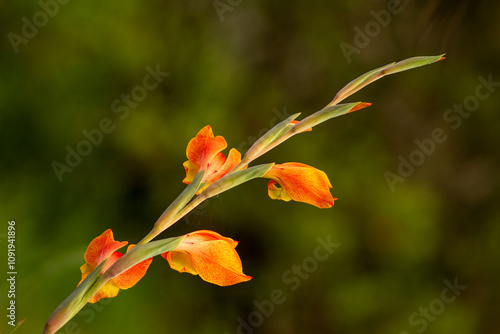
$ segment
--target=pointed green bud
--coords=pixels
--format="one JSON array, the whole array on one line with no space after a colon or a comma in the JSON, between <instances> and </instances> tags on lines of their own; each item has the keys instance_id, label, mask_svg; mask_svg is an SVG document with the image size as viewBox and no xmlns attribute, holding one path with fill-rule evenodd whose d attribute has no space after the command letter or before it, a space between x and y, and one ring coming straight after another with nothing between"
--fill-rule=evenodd
<instances>
[{"instance_id":1,"label":"pointed green bud","mask_svg":"<svg viewBox=\"0 0 500 334\"><path fill-rule=\"evenodd\" d=\"M194 197L198 190L202 188L202 180L205 174L206 169L201 170L203 171L198 172L194 179L174 201L169 206L159 218L155 224L155 230L159 232L169 225L171 221L180 210Z\"/></svg>"},{"instance_id":2,"label":"pointed green bud","mask_svg":"<svg viewBox=\"0 0 500 334\"><path fill-rule=\"evenodd\" d=\"M403 71L430 64L445 59L444 54L443 55L433 56L426 56L414 57L395 63L391 63L366 73L353 80L338 92L333 100L327 106L334 105L363 88L369 84L385 76Z\"/></svg>"},{"instance_id":3,"label":"pointed green bud","mask_svg":"<svg viewBox=\"0 0 500 334\"><path fill-rule=\"evenodd\" d=\"M409 58L405 60L398 62L387 68L383 71L383 75L388 75L400 72L419 67L431 64L441 60L445 59L444 54L436 56L422 56Z\"/></svg>"},{"instance_id":4,"label":"pointed green bud","mask_svg":"<svg viewBox=\"0 0 500 334\"><path fill-rule=\"evenodd\" d=\"M83 308L91 297L86 297L98 279L101 271L107 261L103 261L100 265L96 267L76 289L57 307L48 320L42 333L43 334L51 334L55 333L63 326Z\"/></svg>"},{"instance_id":5,"label":"pointed green bud","mask_svg":"<svg viewBox=\"0 0 500 334\"><path fill-rule=\"evenodd\" d=\"M243 160L247 162L252 161L256 157L270 144L285 133L291 128L291 122L297 118L301 113L296 113L278 124L268 131L254 143L246 153Z\"/></svg>"},{"instance_id":6,"label":"pointed green bud","mask_svg":"<svg viewBox=\"0 0 500 334\"><path fill-rule=\"evenodd\" d=\"M356 102L354 103L343 104L326 107L305 118L295 125L292 129L293 133L298 133L304 131L330 119L336 117L340 116L355 110L359 109L360 105L362 108L371 104L360 102Z\"/></svg>"},{"instance_id":7,"label":"pointed green bud","mask_svg":"<svg viewBox=\"0 0 500 334\"><path fill-rule=\"evenodd\" d=\"M136 246L132 248L112 265L110 267L103 276L103 279L108 280L116 276L117 276L141 262L163 253L170 251L178 247L184 238L186 236L181 236L179 237L174 237L150 242L146 244ZM90 294L89 299L94 295Z\"/></svg>"}]
</instances>

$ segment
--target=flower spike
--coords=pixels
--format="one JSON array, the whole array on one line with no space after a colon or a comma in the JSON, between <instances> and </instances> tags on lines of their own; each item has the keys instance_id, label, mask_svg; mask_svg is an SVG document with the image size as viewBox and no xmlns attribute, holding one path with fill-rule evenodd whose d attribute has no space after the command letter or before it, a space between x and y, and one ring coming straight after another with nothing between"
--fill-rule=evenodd
<instances>
[{"instance_id":1,"label":"flower spike","mask_svg":"<svg viewBox=\"0 0 500 334\"><path fill-rule=\"evenodd\" d=\"M445 59L444 55L427 57L415 57L381 67L363 74L343 87L326 107L299 121L294 120L300 115L295 114L283 120L269 130L251 146L243 158L236 149L231 149L227 157L222 152L228 145L222 136L215 137L210 125L204 126L188 144L186 151L187 161L183 163L187 174L182 182L188 184L179 196L170 204L157 221L151 231L135 245L130 245L125 254L117 251L128 243L115 241L111 229L107 230L90 243L84 255L85 264L81 266L82 279L75 290L57 307L48 320L41 334L55 334L89 302L94 303L101 299L117 296L120 289L127 289L135 285L146 273L154 256L160 255L167 260L173 269L199 276L205 281L221 286L226 286L250 280L250 276L244 274L240 258L235 249L238 242L209 230L196 231L183 236L153 241L158 235L185 216L205 200L255 178L268 178L268 194L273 199L304 202L320 208L333 207L335 199L330 192L332 186L327 176L323 171L301 163L263 164L247 168L251 162L297 134L307 131L311 131L313 127L333 118L368 107L370 102L338 103L375 81L385 76L436 62Z\"/></svg>"}]
</instances>

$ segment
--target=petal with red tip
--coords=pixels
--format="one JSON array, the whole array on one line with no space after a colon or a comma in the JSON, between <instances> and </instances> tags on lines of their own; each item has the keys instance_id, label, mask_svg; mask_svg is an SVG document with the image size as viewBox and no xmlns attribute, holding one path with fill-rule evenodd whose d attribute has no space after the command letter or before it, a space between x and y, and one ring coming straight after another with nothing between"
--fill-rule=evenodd
<instances>
[{"instance_id":1,"label":"petal with red tip","mask_svg":"<svg viewBox=\"0 0 500 334\"><path fill-rule=\"evenodd\" d=\"M224 237L212 231L203 230L187 234L183 241L175 250L161 254L169 263L172 268L180 272L187 272L194 275L198 275L204 280L211 283L222 286L226 286L250 280L252 277L243 274L241 261L235 249L237 242L229 238Z\"/></svg>"},{"instance_id":2,"label":"petal with red tip","mask_svg":"<svg viewBox=\"0 0 500 334\"><path fill-rule=\"evenodd\" d=\"M273 180L268 183L268 194L273 199L280 199L286 201L293 200L310 204L322 208L328 208L333 206L335 198L333 198L329 190L332 187L326 174L322 171L307 165L298 163L275 164L265 176Z\"/></svg>"}]
</instances>

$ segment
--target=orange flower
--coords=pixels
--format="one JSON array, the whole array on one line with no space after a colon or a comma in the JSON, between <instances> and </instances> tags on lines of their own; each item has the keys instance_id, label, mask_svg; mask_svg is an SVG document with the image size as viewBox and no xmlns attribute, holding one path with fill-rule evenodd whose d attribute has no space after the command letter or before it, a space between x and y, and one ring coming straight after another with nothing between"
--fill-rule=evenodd
<instances>
[{"instance_id":1,"label":"orange flower","mask_svg":"<svg viewBox=\"0 0 500 334\"><path fill-rule=\"evenodd\" d=\"M92 240L88 247L84 256L86 263L80 267L82 278L78 285L103 261L108 260L102 270L101 274L124 255L116 250L126 245L127 241L121 242L115 241L111 229L107 229L104 233ZM135 285L145 274L152 261L152 258L141 262L127 270L121 274L109 280L88 302L95 303L102 298L108 298L115 297L118 293L120 289L127 289ZM134 245L130 245L127 249L128 252Z\"/></svg>"},{"instance_id":2,"label":"orange flower","mask_svg":"<svg viewBox=\"0 0 500 334\"><path fill-rule=\"evenodd\" d=\"M179 246L174 250L161 254L169 263L172 269L182 272L187 272L194 275L198 275L205 281L221 286L227 286L250 280L252 277L243 274L241 261L237 253L234 248L237 246L238 242L230 238L226 238L215 232L207 230L201 230L187 234Z\"/></svg>"},{"instance_id":3,"label":"orange flower","mask_svg":"<svg viewBox=\"0 0 500 334\"><path fill-rule=\"evenodd\" d=\"M228 146L225 140L221 135L214 138L211 126L208 125L199 131L195 138L191 139L187 146L186 153L188 160L183 165L186 171L186 176L182 182L189 185L199 171L206 169L202 182L207 182L205 187L221 178L236 166L241 160L241 153L235 149L231 149L227 158L220 152Z\"/></svg>"},{"instance_id":4,"label":"orange flower","mask_svg":"<svg viewBox=\"0 0 500 334\"><path fill-rule=\"evenodd\" d=\"M310 204L322 208L328 208L333 206L335 198L333 198L329 190L332 186L326 174L322 171L310 166L300 163L285 163L283 164L275 164L265 176L271 179L268 184L268 193L271 198L287 201L293 200Z\"/></svg>"}]
</instances>

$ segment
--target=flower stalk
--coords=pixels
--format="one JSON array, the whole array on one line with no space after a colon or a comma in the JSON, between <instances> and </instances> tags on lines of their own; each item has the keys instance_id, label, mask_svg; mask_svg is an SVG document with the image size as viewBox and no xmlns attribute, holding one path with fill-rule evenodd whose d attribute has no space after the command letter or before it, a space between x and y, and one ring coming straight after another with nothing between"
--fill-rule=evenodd
<instances>
[{"instance_id":1,"label":"flower stalk","mask_svg":"<svg viewBox=\"0 0 500 334\"><path fill-rule=\"evenodd\" d=\"M230 285L249 280L250 276L243 274L241 261L235 249L237 242L212 231L196 231L182 236L153 241L158 236L207 199L216 196L241 184L257 178L268 178L268 194L273 199L302 202L321 208L330 208L336 199L330 194L331 182L323 171L301 163L292 162L279 164L271 163L248 167L250 163L297 134L305 132L330 119L367 107L370 103L361 102L337 104L343 100L373 82L387 75L430 64L444 59L443 55L427 57L415 57L381 67L360 76L341 89L327 106L300 121L296 121L299 113L292 115L275 126L258 139L243 156L235 149L231 149L227 157L222 152L228 145L222 136L214 137L211 126L204 127L189 143L186 150L187 161L183 164L187 175L183 181L187 185L183 192L171 203L154 224L152 230L135 245L130 245L125 254L116 251L128 242L116 242L110 229L106 231L90 243L85 254L86 263L81 267L82 279L76 289L57 307L48 320L42 334L54 334L61 328L89 302L93 303L102 298L110 298L116 296L120 290L128 289L137 283L145 274L154 257L160 254L174 270L200 276L205 281L223 286Z\"/></svg>"}]
</instances>

